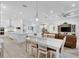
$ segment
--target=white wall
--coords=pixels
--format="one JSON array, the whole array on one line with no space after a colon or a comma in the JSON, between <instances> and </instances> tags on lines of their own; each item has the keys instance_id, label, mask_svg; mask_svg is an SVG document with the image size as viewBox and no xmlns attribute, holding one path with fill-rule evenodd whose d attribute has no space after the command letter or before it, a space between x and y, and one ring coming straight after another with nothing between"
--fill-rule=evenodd
<instances>
[{"instance_id":1,"label":"white wall","mask_svg":"<svg viewBox=\"0 0 79 59\"><path fill-rule=\"evenodd\" d=\"M70 24L75 24L76 26L76 33L78 40L79 38L79 19L77 18L72 17L74 18L69 18L63 19L65 18L60 19L62 18L51 17L46 20L42 20L42 18L39 19L39 21L34 23L34 25L35 23L37 27L36 28L38 33L40 31L39 26L40 28L40 24L45 23L46 23L48 27L48 31L50 31L49 28L50 30L49 26L52 25L52 27L55 26L55 32L59 31L58 30L57 26L64 23L65 22L69 23ZM27 21L25 21L25 24L27 24ZM30 22L30 23L31 24L33 21ZM28 23L28 25L29 25L29 24Z\"/></svg>"},{"instance_id":2,"label":"white wall","mask_svg":"<svg viewBox=\"0 0 79 59\"><path fill-rule=\"evenodd\" d=\"M11 20L11 24L13 28L11 29L14 30L16 31L16 27L21 27L21 30L20 31L24 30L23 29L23 24L22 19L16 19L18 20L14 19L1 19L1 27L6 27L4 28L9 29L10 24L10 20Z\"/></svg>"},{"instance_id":3,"label":"white wall","mask_svg":"<svg viewBox=\"0 0 79 59\"><path fill-rule=\"evenodd\" d=\"M50 16L47 18L43 18L43 17L39 15L40 17L39 16L39 21L37 22L36 23L35 18L26 19L25 17L25 19L19 18L12 18L12 24L15 28L16 27L18 26L23 27L23 23L24 24L26 28L26 32L28 30L28 26L34 24L35 24L36 28L35 28L38 33L40 30L39 26L40 28L40 24L44 24L43 23L47 24L48 28L48 32L49 30L50 32L49 27L51 24L53 28L53 26L55 26L55 30L57 33L58 29L57 31L57 26L64 23L64 22L68 22L70 24L76 24L76 34L79 39L79 19L75 17L71 18L65 18L67 19L58 17L54 16L56 15ZM1 26L3 26L8 27L9 25L9 18L7 19L3 18L1 19L2 23L1 21Z\"/></svg>"}]
</instances>

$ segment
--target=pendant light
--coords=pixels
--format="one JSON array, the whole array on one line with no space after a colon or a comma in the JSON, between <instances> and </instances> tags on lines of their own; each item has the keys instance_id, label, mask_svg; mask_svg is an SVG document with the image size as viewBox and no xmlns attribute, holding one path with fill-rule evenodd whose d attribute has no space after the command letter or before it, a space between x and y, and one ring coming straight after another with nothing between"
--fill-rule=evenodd
<instances>
[{"instance_id":1,"label":"pendant light","mask_svg":"<svg viewBox=\"0 0 79 59\"><path fill-rule=\"evenodd\" d=\"M35 18L36 22L39 21L38 16L38 2L36 0L36 17Z\"/></svg>"}]
</instances>

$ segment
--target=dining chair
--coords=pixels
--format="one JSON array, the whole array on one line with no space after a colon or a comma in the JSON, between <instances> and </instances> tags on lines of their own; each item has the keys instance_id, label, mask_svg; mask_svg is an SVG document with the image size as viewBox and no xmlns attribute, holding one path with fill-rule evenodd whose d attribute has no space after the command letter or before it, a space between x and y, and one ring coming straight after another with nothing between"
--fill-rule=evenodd
<instances>
[{"instance_id":1,"label":"dining chair","mask_svg":"<svg viewBox=\"0 0 79 59\"><path fill-rule=\"evenodd\" d=\"M31 37L31 54L35 57L37 57L38 50L37 49L38 47L36 41L37 43L37 38L35 37Z\"/></svg>"},{"instance_id":2,"label":"dining chair","mask_svg":"<svg viewBox=\"0 0 79 59\"><path fill-rule=\"evenodd\" d=\"M62 45L61 45L59 50L60 56L61 58L63 50L65 43L66 39L66 35L63 39L63 41ZM56 50L52 49L48 49L48 51L50 54L50 58L54 57L55 59L56 55Z\"/></svg>"},{"instance_id":3,"label":"dining chair","mask_svg":"<svg viewBox=\"0 0 79 59\"><path fill-rule=\"evenodd\" d=\"M43 37L44 38L40 38L38 41L38 58L43 57L44 57L44 54L46 59L47 57L47 39Z\"/></svg>"}]
</instances>

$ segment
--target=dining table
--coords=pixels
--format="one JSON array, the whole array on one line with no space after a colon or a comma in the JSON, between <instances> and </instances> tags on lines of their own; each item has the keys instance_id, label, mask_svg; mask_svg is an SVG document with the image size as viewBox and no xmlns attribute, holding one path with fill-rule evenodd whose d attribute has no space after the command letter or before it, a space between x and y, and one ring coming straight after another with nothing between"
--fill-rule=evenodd
<instances>
[{"instance_id":1,"label":"dining table","mask_svg":"<svg viewBox=\"0 0 79 59\"><path fill-rule=\"evenodd\" d=\"M29 39L31 38L27 39L26 40L30 42L35 42L36 43L37 45L39 40L40 44L46 44L48 46L46 47L52 49L56 50L56 58L58 58L60 53L59 50L60 52L60 47L62 46L63 42L63 40L61 40L54 38L49 38L45 37L45 38L41 36L30 36L28 37L34 38L36 39ZM44 42L44 40L47 40L47 42ZM35 40L36 40L37 41L35 41Z\"/></svg>"}]
</instances>

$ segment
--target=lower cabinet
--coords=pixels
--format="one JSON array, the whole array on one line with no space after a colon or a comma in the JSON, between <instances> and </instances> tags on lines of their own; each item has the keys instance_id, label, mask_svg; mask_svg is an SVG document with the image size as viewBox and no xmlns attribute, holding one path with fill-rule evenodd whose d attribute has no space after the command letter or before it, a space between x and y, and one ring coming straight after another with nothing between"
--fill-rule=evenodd
<instances>
[{"instance_id":1,"label":"lower cabinet","mask_svg":"<svg viewBox=\"0 0 79 59\"><path fill-rule=\"evenodd\" d=\"M65 46L68 47L72 48L76 48L77 40L76 36L74 35L67 35L66 38Z\"/></svg>"},{"instance_id":2,"label":"lower cabinet","mask_svg":"<svg viewBox=\"0 0 79 59\"><path fill-rule=\"evenodd\" d=\"M77 43L77 39L76 35L66 35L66 40L65 45L65 47L74 48L76 48ZM63 39L63 38L65 35L60 34L56 34L55 37L55 38L59 39Z\"/></svg>"}]
</instances>

